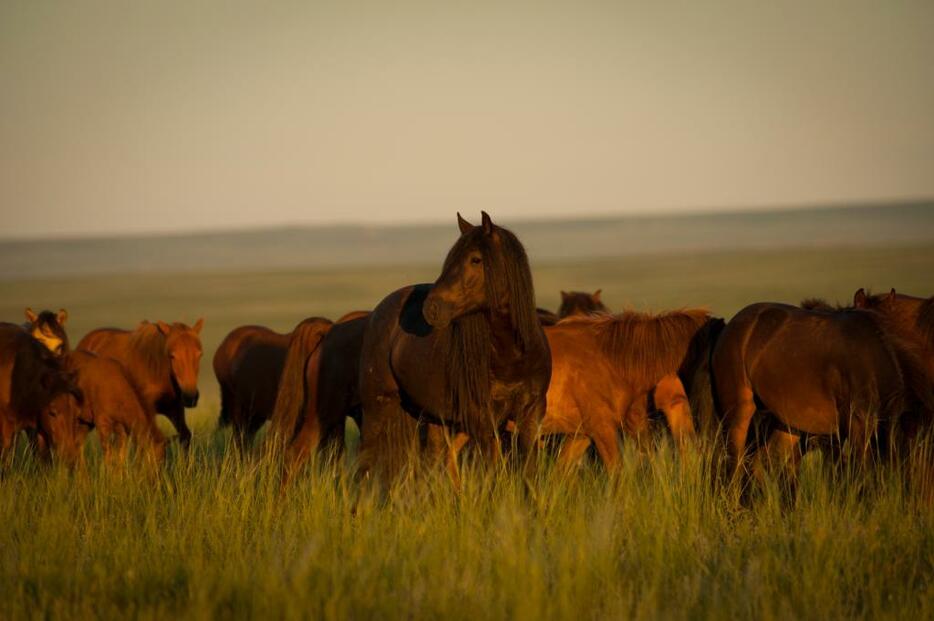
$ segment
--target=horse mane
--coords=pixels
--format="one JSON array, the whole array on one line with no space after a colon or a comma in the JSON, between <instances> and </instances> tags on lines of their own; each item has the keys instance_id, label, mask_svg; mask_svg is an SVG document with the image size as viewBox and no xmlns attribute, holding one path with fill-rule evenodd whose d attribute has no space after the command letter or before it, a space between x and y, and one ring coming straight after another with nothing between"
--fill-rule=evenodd
<instances>
[{"instance_id":1,"label":"horse mane","mask_svg":"<svg viewBox=\"0 0 934 621\"><path fill-rule=\"evenodd\" d=\"M929 347L934 347L934 295L924 301L921 305L918 312L917 325L922 336Z\"/></svg>"},{"instance_id":2,"label":"horse mane","mask_svg":"<svg viewBox=\"0 0 934 621\"><path fill-rule=\"evenodd\" d=\"M129 344L137 360L150 372L157 377L171 373L170 362L167 350L167 341L157 325L144 320L136 329L129 334Z\"/></svg>"},{"instance_id":3,"label":"horse mane","mask_svg":"<svg viewBox=\"0 0 934 621\"><path fill-rule=\"evenodd\" d=\"M514 234L506 229L496 226L491 234L485 234L481 226L460 237L448 253L442 269L442 273L468 249L477 246L483 251L487 300L498 300L502 291L506 292L510 323L517 348L526 352L534 342L544 340L538 316L531 270L525 249ZM477 312L460 318L451 324L446 345L446 357L451 410L460 421L467 422L473 419L470 413L487 412L491 392L490 363L493 354L490 322L484 312ZM493 252L494 246L498 246L500 252Z\"/></svg>"},{"instance_id":4,"label":"horse mane","mask_svg":"<svg viewBox=\"0 0 934 621\"><path fill-rule=\"evenodd\" d=\"M830 312L847 309L838 304L831 304L822 298L811 297L813 298L804 298L800 303L800 308L807 310L813 310Z\"/></svg>"},{"instance_id":5,"label":"horse mane","mask_svg":"<svg viewBox=\"0 0 934 621\"><path fill-rule=\"evenodd\" d=\"M696 334L712 319L707 309L693 308L654 314L632 311L626 311L615 315L603 316L570 317L561 321L558 325L579 325L590 326L599 340L602 351L622 369L627 380L637 385L654 385L665 375L679 371L687 358Z\"/></svg>"}]
</instances>

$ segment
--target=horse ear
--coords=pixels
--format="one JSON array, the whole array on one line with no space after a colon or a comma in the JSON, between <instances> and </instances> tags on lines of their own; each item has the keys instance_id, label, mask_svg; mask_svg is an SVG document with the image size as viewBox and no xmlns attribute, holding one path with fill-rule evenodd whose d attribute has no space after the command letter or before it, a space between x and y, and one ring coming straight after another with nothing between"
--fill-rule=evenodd
<instances>
[{"instance_id":1,"label":"horse ear","mask_svg":"<svg viewBox=\"0 0 934 621\"><path fill-rule=\"evenodd\" d=\"M30 323L36 323L37 319L36 313L28 306L25 310L25 316Z\"/></svg>"},{"instance_id":2,"label":"horse ear","mask_svg":"<svg viewBox=\"0 0 934 621\"><path fill-rule=\"evenodd\" d=\"M569 294L565 291L562 290L560 293L561 295L562 301L566 301L569 297Z\"/></svg>"},{"instance_id":3,"label":"horse ear","mask_svg":"<svg viewBox=\"0 0 934 621\"><path fill-rule=\"evenodd\" d=\"M896 299L896 292L895 288L891 288L890 292L888 295L888 301L893 303Z\"/></svg>"},{"instance_id":4,"label":"horse ear","mask_svg":"<svg viewBox=\"0 0 934 621\"><path fill-rule=\"evenodd\" d=\"M492 234L493 230L493 224L491 219L489 215L484 211L481 212L482 218L482 224L483 232L487 235Z\"/></svg>"},{"instance_id":5,"label":"horse ear","mask_svg":"<svg viewBox=\"0 0 934 621\"><path fill-rule=\"evenodd\" d=\"M858 308L865 308L866 304L866 294L864 288L861 288L855 292L853 300L853 305Z\"/></svg>"},{"instance_id":6,"label":"horse ear","mask_svg":"<svg viewBox=\"0 0 934 621\"><path fill-rule=\"evenodd\" d=\"M592 300L597 303L601 303L601 297L602 289L597 289L591 296Z\"/></svg>"},{"instance_id":7,"label":"horse ear","mask_svg":"<svg viewBox=\"0 0 934 621\"><path fill-rule=\"evenodd\" d=\"M63 326L66 322L68 318L68 312L64 309L60 309L56 315L56 319L59 324Z\"/></svg>"},{"instance_id":8,"label":"horse ear","mask_svg":"<svg viewBox=\"0 0 934 621\"><path fill-rule=\"evenodd\" d=\"M161 320L156 322L159 330L163 335L168 336L171 330L171 326L170 326L165 322Z\"/></svg>"},{"instance_id":9,"label":"horse ear","mask_svg":"<svg viewBox=\"0 0 934 621\"><path fill-rule=\"evenodd\" d=\"M466 234L471 231L474 227L467 221L463 218L459 212L457 214L458 226L461 234Z\"/></svg>"},{"instance_id":10,"label":"horse ear","mask_svg":"<svg viewBox=\"0 0 934 621\"><path fill-rule=\"evenodd\" d=\"M203 318L199 318L192 327L192 329L196 334L200 334L201 330L202 330L204 321Z\"/></svg>"}]
</instances>

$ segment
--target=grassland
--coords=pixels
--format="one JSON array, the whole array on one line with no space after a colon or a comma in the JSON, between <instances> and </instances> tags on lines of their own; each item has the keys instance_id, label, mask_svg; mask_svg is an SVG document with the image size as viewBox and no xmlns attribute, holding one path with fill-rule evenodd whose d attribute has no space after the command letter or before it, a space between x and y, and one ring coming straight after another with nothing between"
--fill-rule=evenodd
<instances>
[{"instance_id":1,"label":"grassland","mask_svg":"<svg viewBox=\"0 0 934 621\"><path fill-rule=\"evenodd\" d=\"M835 474L815 455L805 460L797 497L791 501L771 484L751 504L739 505L711 487L707 449L679 461L663 443L658 455L647 461L628 451L619 475L611 476L592 463L570 477L545 464L531 496L510 472L467 472L463 492L456 496L444 477L426 473L384 505L363 494L352 480L353 453L314 465L285 497L279 494L275 464L232 456L226 435L214 431L218 402L209 363L215 344L235 325L255 322L286 330L306 315L336 316L350 309L370 307L396 285L435 278L436 264L294 272L139 274L0 281L0 318L18 320L23 306L69 308L72 340L98 325L132 325L140 319L206 319L201 405L193 414L196 438L189 456L171 452L166 474L153 482L134 473L102 472L94 445L86 475L38 467L20 453L0 481L0 618L387 618L731 618L931 618L934 614L934 508L906 490L897 471ZM533 264L540 305L555 308L560 289L602 289L611 307L663 308L702 304L727 317L750 301L795 301L814 294L844 301L860 286L929 294L934 270L934 245L892 247L711 252L627 257L617 260Z\"/></svg>"}]
</instances>

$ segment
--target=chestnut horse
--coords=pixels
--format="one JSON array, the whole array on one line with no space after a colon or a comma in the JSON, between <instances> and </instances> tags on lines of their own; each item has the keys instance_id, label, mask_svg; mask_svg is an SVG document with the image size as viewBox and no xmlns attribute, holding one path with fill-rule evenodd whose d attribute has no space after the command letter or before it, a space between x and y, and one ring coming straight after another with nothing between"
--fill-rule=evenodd
<instances>
[{"instance_id":1,"label":"chestnut horse","mask_svg":"<svg viewBox=\"0 0 934 621\"><path fill-rule=\"evenodd\" d=\"M80 453L74 443L74 427L83 398L74 375L63 368L61 360L16 324L0 323L0 456L4 456L11 447L18 431L27 430L36 433L36 445L41 449L50 448L67 462L72 463L78 459Z\"/></svg>"},{"instance_id":2,"label":"chestnut horse","mask_svg":"<svg viewBox=\"0 0 934 621\"><path fill-rule=\"evenodd\" d=\"M286 473L287 479L315 450L334 446L339 449L343 447L346 417L353 417L359 428L362 424L359 390L359 364L361 351L370 313L366 311L355 311L340 318L324 336L319 346L307 356L307 349L290 348L289 357L280 384L271 424L274 428L274 434L286 444Z\"/></svg>"},{"instance_id":3,"label":"chestnut horse","mask_svg":"<svg viewBox=\"0 0 934 621\"><path fill-rule=\"evenodd\" d=\"M185 408L196 407L199 395L197 384L202 349L199 335L203 326L203 320L199 319L192 327L179 323L168 324L162 321L155 323L144 321L133 331L109 328L95 330L86 335L79 344L77 348L119 361L124 367L149 414L161 413L168 418L179 433L180 442L187 448L190 443L191 433L185 419Z\"/></svg>"},{"instance_id":4,"label":"chestnut horse","mask_svg":"<svg viewBox=\"0 0 934 621\"><path fill-rule=\"evenodd\" d=\"M934 398L918 358L897 337L886 330L880 314L863 310L834 310L810 303L811 310L777 303L756 303L741 310L723 330L711 359L717 402L724 422L728 455L728 475L735 479L742 470L749 428L757 412L769 412L777 424L768 441L765 454L793 468L799 456L801 434L847 437L857 457L866 458L872 444L886 448L892 439L889 435L905 411L928 421L934 411Z\"/></svg>"},{"instance_id":5,"label":"chestnut horse","mask_svg":"<svg viewBox=\"0 0 934 621\"><path fill-rule=\"evenodd\" d=\"M585 316L569 318L545 329L552 355L552 377L547 396L548 407L542 425L542 434L562 434L567 436L559 458L567 465L576 461L593 442L601 459L608 468L616 466L619 456L618 435L620 431L634 438L643 447L649 430L649 412L653 409L663 413L676 443L682 448L695 432L686 383L693 381L696 369L705 363L722 319L712 318L706 310L691 309L654 315L628 311L614 316Z\"/></svg>"},{"instance_id":6,"label":"chestnut horse","mask_svg":"<svg viewBox=\"0 0 934 621\"><path fill-rule=\"evenodd\" d=\"M25 308L25 316L28 321L21 326L55 355L67 354L70 350L68 337L64 329L64 325L68 317L67 311L61 309L56 313L44 309L38 315L30 308Z\"/></svg>"},{"instance_id":7,"label":"chestnut horse","mask_svg":"<svg viewBox=\"0 0 934 621\"><path fill-rule=\"evenodd\" d=\"M547 342L537 316L531 272L524 248L513 233L494 224L484 211L481 226L474 227L457 215L461 236L450 250L436 283L408 286L387 296L372 313L364 337L360 363L360 397L364 408L360 460L361 474L376 470L384 482L393 480L407 452L414 448L416 421L434 422L473 439L488 462L501 458L499 434L509 420L515 424L519 454L526 457L526 468L533 466L539 424L545 412L546 394L551 372L551 360Z\"/></svg>"},{"instance_id":8,"label":"chestnut horse","mask_svg":"<svg viewBox=\"0 0 934 621\"><path fill-rule=\"evenodd\" d=\"M584 292L573 291L569 292L561 291L561 296L562 302L557 314L560 320L572 316L599 314L610 314L609 310L603 303L601 299L602 290L598 289L592 294Z\"/></svg>"},{"instance_id":9,"label":"chestnut horse","mask_svg":"<svg viewBox=\"0 0 934 621\"><path fill-rule=\"evenodd\" d=\"M85 351L78 350L64 356L64 367L75 374L84 399L78 418L76 446L83 446L86 435L96 427L106 463L126 461L128 435L154 464L160 464L164 461L166 439L156 424L154 416L148 413L122 365L114 360Z\"/></svg>"},{"instance_id":10,"label":"chestnut horse","mask_svg":"<svg viewBox=\"0 0 934 621\"><path fill-rule=\"evenodd\" d=\"M329 320L321 318L310 318L303 321L291 333L281 334L262 326L243 326L235 329L227 336L218 348L213 359L213 366L221 391L221 409L219 426L232 425L235 441L240 449L250 445L255 434L271 416L275 407L280 380L290 347L307 352L314 351L332 325Z\"/></svg>"}]
</instances>

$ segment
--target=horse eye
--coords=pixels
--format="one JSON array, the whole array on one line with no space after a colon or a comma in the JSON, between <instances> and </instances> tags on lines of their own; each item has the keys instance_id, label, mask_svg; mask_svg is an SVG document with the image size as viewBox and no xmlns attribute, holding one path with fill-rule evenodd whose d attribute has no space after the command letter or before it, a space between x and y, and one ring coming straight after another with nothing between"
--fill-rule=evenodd
<instances>
[{"instance_id":1,"label":"horse eye","mask_svg":"<svg viewBox=\"0 0 934 621\"><path fill-rule=\"evenodd\" d=\"M480 257L476 257L476 256L471 258L471 264L476 265L480 264L482 262L482 258Z\"/></svg>"}]
</instances>

